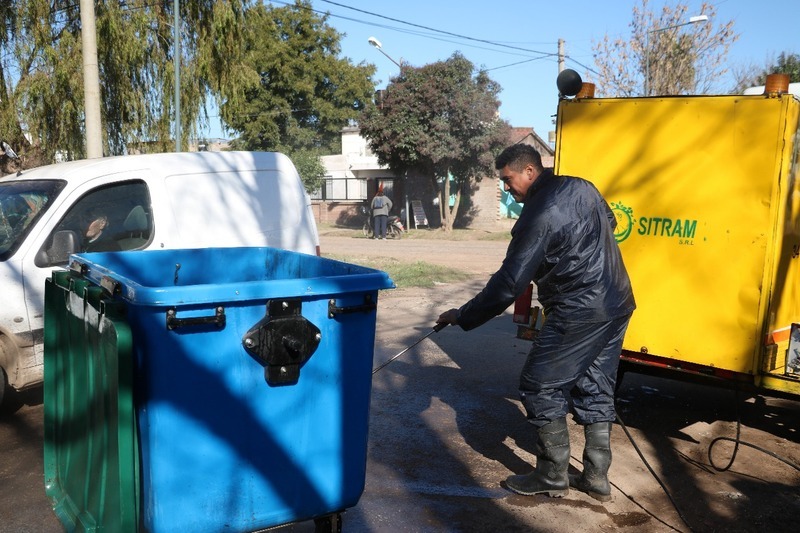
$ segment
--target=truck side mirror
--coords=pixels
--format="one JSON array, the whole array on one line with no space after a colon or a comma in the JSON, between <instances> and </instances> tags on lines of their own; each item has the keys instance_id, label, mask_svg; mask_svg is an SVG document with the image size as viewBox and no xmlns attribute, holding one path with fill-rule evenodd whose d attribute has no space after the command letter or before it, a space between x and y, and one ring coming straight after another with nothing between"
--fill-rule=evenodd
<instances>
[{"instance_id":1,"label":"truck side mirror","mask_svg":"<svg viewBox=\"0 0 800 533\"><path fill-rule=\"evenodd\" d=\"M35 259L36 266L41 267L46 267L56 265L67 264L70 254L79 252L79 244L80 240L77 232L70 230L62 230L55 233L49 246L40 250Z\"/></svg>"}]
</instances>

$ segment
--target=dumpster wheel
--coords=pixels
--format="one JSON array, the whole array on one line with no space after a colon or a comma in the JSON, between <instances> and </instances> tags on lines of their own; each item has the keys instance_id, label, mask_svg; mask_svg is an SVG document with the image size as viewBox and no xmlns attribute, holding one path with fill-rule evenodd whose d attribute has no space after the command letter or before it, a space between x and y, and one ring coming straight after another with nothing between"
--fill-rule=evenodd
<instances>
[{"instance_id":1,"label":"dumpster wheel","mask_svg":"<svg viewBox=\"0 0 800 533\"><path fill-rule=\"evenodd\" d=\"M315 527L315 533L342 533L342 516L340 512L339 512L314 519Z\"/></svg>"}]
</instances>

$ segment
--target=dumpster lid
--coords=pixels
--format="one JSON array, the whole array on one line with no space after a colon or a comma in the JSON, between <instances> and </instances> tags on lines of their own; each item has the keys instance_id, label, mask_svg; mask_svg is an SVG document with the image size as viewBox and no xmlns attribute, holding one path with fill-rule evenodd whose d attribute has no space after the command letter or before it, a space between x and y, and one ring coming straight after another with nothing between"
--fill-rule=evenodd
<instances>
[{"instance_id":1,"label":"dumpster lid","mask_svg":"<svg viewBox=\"0 0 800 533\"><path fill-rule=\"evenodd\" d=\"M109 293L135 304L146 305L171 305L293 297L326 297L346 293L395 288L395 284L385 272L362 266L302 253L267 247L237 247L233 248L210 248L73 254L70 258L70 269L102 287Z\"/></svg>"}]
</instances>

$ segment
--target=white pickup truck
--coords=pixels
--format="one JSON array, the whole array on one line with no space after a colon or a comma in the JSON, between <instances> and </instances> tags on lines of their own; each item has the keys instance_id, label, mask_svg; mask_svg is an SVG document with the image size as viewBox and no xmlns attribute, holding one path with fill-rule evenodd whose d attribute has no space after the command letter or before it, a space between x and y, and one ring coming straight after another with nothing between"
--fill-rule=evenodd
<instances>
[{"instance_id":1,"label":"white pickup truck","mask_svg":"<svg viewBox=\"0 0 800 533\"><path fill-rule=\"evenodd\" d=\"M27 170L0 178L0 284L3 294L0 310L0 412L12 412L19 406L16 392L40 384L43 378L43 345L44 284L54 268L65 266L72 252L250 246L266 246L319 255L319 238L309 198L290 159L283 154L261 152L197 152L122 156L69 162Z\"/></svg>"}]
</instances>

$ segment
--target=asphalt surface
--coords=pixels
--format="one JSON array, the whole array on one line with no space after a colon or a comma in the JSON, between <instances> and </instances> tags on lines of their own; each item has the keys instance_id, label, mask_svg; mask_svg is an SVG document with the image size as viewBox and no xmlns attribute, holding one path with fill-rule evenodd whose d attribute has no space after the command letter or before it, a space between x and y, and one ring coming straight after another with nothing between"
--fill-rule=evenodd
<instances>
[{"instance_id":1,"label":"asphalt surface","mask_svg":"<svg viewBox=\"0 0 800 533\"><path fill-rule=\"evenodd\" d=\"M575 490L563 499L518 496L507 491L501 482L509 475L531 470L533 438L515 394L518 375L529 343L517 339L508 313L469 333L452 326L427 338L373 376L366 487L359 504L343 513L344 532L503 531L562 532L587 531L796 531L796 517L800 516L800 473L792 466L748 446L740 446L733 466L718 473L709 462L708 447L714 437L735 437L737 420L741 419L741 439L758 446L797 466L800 462L799 401L758 396L737 398L731 390L633 374L626 375L618 391L618 412L650 467L646 466L618 423L613 429L612 500L604 505ZM374 361L375 368L429 333L440 311L460 304L482 287L482 281L497 265L506 247L503 242L377 241L322 236L323 254L381 254L451 264L476 273L474 281L427 289L394 289L380 293ZM31 391L26 398L28 404L13 416L0 418L0 445L4 451L0 469L0 532L61 532L44 492L42 458L42 392ZM572 469L579 469L583 439L581 428L570 422ZM724 441L713 448L714 464L726 466L734 446ZM315 531L311 521L279 528L287 532Z\"/></svg>"}]
</instances>

